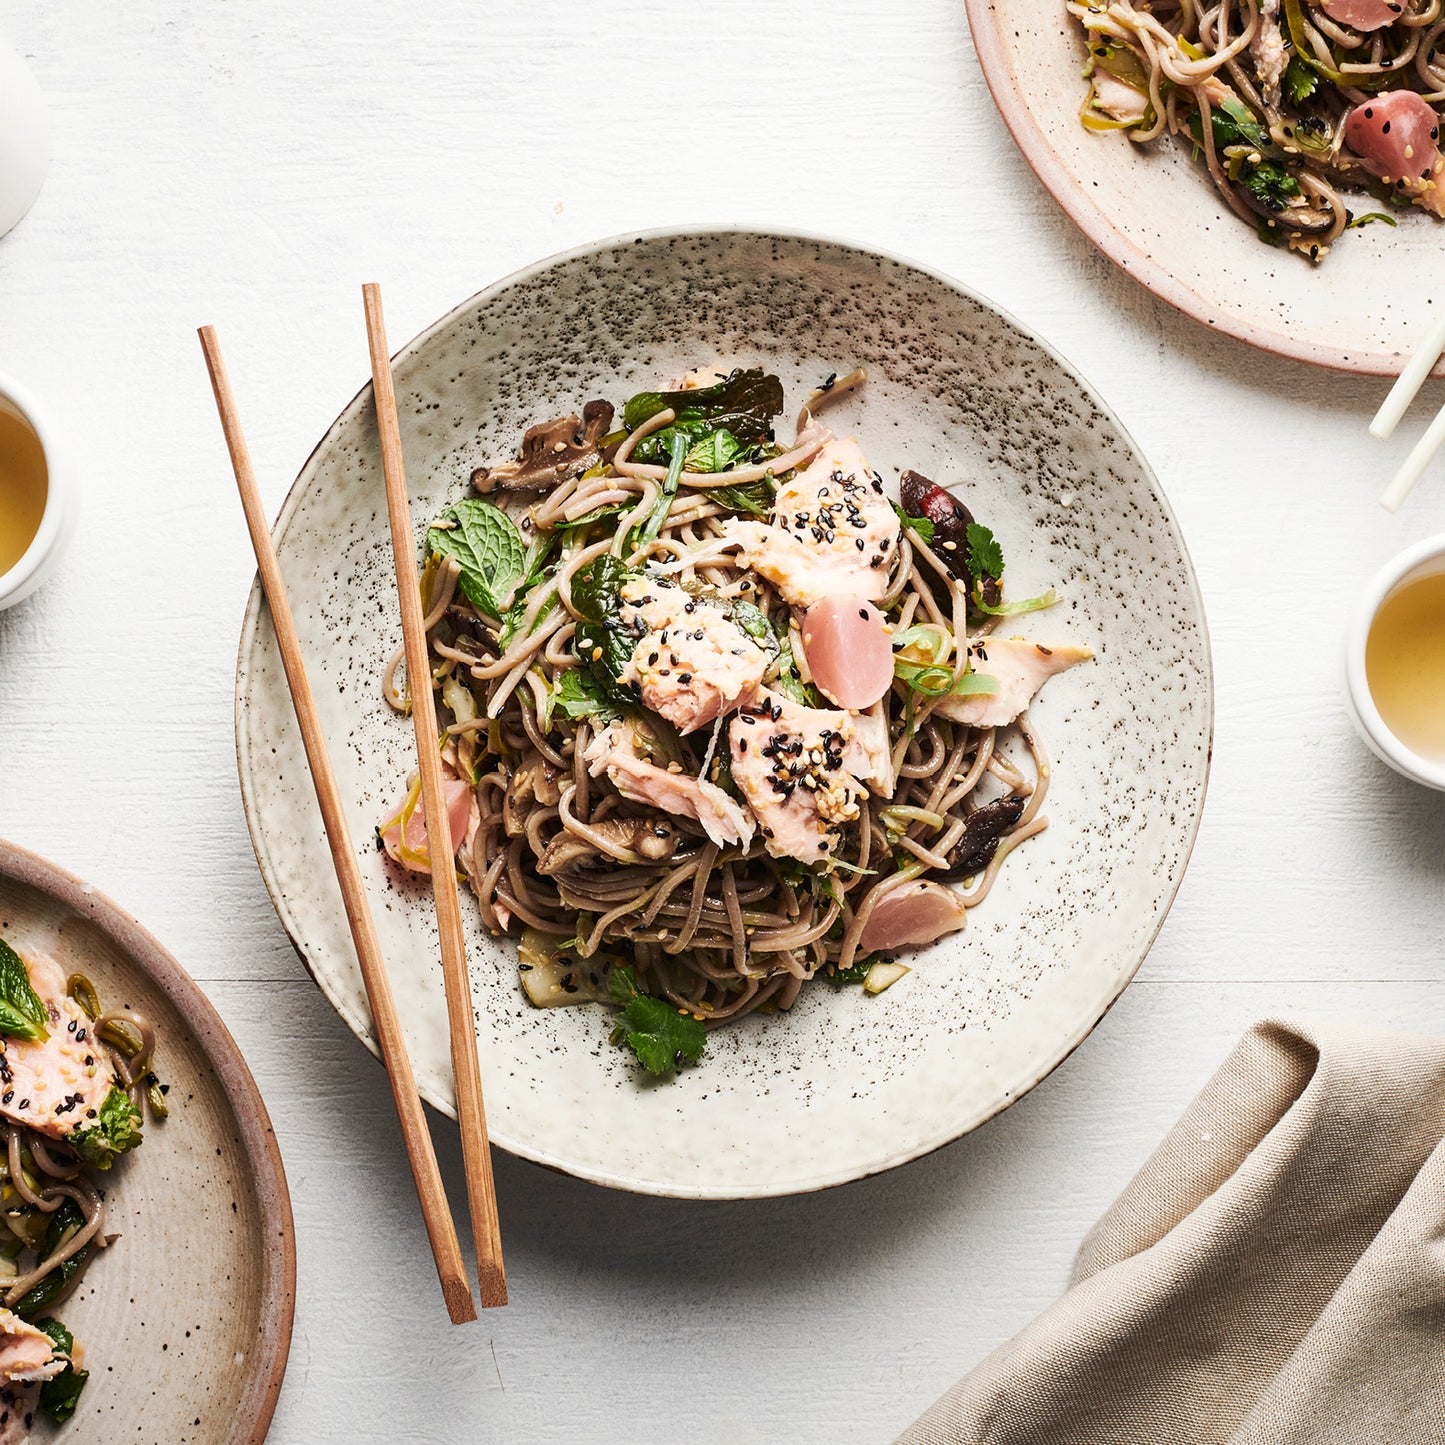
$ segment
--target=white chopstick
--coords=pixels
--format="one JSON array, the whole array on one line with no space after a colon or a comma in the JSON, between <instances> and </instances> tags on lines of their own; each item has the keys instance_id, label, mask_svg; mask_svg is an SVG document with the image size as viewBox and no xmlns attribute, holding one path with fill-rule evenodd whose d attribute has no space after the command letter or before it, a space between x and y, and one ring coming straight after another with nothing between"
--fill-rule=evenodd
<instances>
[{"instance_id":1,"label":"white chopstick","mask_svg":"<svg viewBox=\"0 0 1445 1445\"><path fill-rule=\"evenodd\" d=\"M1395 512L1419 480L1435 456L1445 444L1445 407L1442 407L1393 478L1380 500L1381 506L1389 512Z\"/></svg>"},{"instance_id":2,"label":"white chopstick","mask_svg":"<svg viewBox=\"0 0 1445 1445\"><path fill-rule=\"evenodd\" d=\"M1432 326L1427 337L1404 368L1369 426L1370 435L1382 440L1389 438L1445 350L1445 315ZM1413 489L1445 442L1445 408L1442 408L1392 479L1380 499L1381 507L1394 513Z\"/></svg>"},{"instance_id":3,"label":"white chopstick","mask_svg":"<svg viewBox=\"0 0 1445 1445\"><path fill-rule=\"evenodd\" d=\"M1370 434L1378 439L1388 439L1414 399L1422 385L1445 350L1445 316L1442 316L1402 371L1369 427Z\"/></svg>"}]
</instances>

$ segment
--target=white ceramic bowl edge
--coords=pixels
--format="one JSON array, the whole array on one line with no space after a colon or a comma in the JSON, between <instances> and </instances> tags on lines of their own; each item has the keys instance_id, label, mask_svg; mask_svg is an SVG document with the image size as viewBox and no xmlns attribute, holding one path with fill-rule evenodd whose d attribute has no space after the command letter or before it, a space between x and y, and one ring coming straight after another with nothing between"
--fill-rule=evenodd
<instances>
[{"instance_id":1,"label":"white ceramic bowl edge","mask_svg":"<svg viewBox=\"0 0 1445 1445\"><path fill-rule=\"evenodd\" d=\"M9 375L0 372L0 398L21 414L38 438L46 460L47 476L47 495L45 509L36 535L15 565L0 575L0 609L8 608L31 594L54 569L72 529L76 508L76 485L65 458L58 434L45 409L28 389Z\"/></svg>"},{"instance_id":2,"label":"white ceramic bowl edge","mask_svg":"<svg viewBox=\"0 0 1445 1445\"><path fill-rule=\"evenodd\" d=\"M1385 723L1370 692L1365 665L1366 648L1372 624L1384 600L1412 574L1424 575L1445 569L1445 532L1420 540L1390 560L1371 579L1360 598L1347 636L1345 660L1345 692L1351 718L1364 743L1387 765L1412 780L1438 790L1445 790L1445 764L1427 759L1405 746Z\"/></svg>"}]
</instances>

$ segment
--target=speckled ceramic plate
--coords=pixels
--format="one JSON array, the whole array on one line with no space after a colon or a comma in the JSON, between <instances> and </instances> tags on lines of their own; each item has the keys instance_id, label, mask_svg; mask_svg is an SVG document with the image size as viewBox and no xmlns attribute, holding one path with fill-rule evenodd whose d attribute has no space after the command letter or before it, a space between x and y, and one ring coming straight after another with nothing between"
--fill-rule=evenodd
<instances>
[{"instance_id":1,"label":"speckled ceramic plate","mask_svg":"<svg viewBox=\"0 0 1445 1445\"><path fill-rule=\"evenodd\" d=\"M88 973L106 1005L134 1007L154 1021L159 1035L157 1071L169 1085L169 1120L148 1123L142 1149L119 1162L106 1184L107 1229L120 1239L88 1268L79 1290L59 1311L85 1348L90 1378L73 1419L61 1429L38 1421L31 1439L90 1445L260 1445L267 1433L289 1352L295 1289L295 1246L288 1189L269 1119L246 1064L222 1021L200 990L156 940L104 895L33 854L0 840L0 930L13 947L47 952L68 972Z\"/></svg>"},{"instance_id":2,"label":"speckled ceramic plate","mask_svg":"<svg viewBox=\"0 0 1445 1445\"><path fill-rule=\"evenodd\" d=\"M1082 31L1061 0L965 0L977 57L1001 114L1028 163L1068 215L1107 257L1156 296L1204 324L1268 351L1324 367L1370 374L1397 374L1429 325L1419 277L1437 274L1445 225L1423 214L1404 214L1394 229L1381 223L1347 233L1318 268L1293 253L1266 246L1225 204L1182 147L1166 138L1142 149L1118 134L1090 134L1078 121L1087 86L1080 76L1087 56Z\"/></svg>"},{"instance_id":3,"label":"speckled ceramic plate","mask_svg":"<svg viewBox=\"0 0 1445 1445\"><path fill-rule=\"evenodd\" d=\"M396 382L417 528L464 488L473 467L511 453L525 425L600 395L616 400L701 361L728 358L777 370L793 398L831 371L867 364L869 385L828 415L830 426L854 430L885 477L908 465L960 488L1003 539L1019 596L1057 583L1069 600L1036 626L1094 645L1100 658L1050 683L1036 714L1056 759L1047 833L1014 856L967 930L913 960L915 972L878 999L824 985L805 992L795 1009L713 1034L705 1064L655 1087L608 1044L606 1015L597 1007L534 1011L518 989L514 945L471 929L471 954L489 1122L501 1147L605 1184L684 1197L739 1197L812 1190L889 1168L960 1136L1030 1088L1084 1038L1138 968L1186 868L1205 790L1212 722L1211 674L1203 611L1181 536L1147 464L1089 388L1045 345L958 283L907 262L828 240L712 229L624 238L537 264L468 300L399 353ZM444 1111L453 1108L443 996L428 885L397 879L370 839L414 760L410 724L385 707L378 678L400 635L369 386L333 425L295 482L274 534L424 1094ZM282 920L326 995L371 1049L374 1038L269 620L253 591L240 646L236 716L242 789L258 860Z\"/></svg>"}]
</instances>

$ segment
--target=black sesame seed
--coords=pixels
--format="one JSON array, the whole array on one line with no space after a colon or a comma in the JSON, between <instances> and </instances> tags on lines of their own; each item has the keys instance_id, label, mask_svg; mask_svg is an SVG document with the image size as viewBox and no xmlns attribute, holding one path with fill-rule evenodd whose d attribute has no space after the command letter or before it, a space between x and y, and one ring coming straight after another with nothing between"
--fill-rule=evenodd
<instances>
[{"instance_id":1,"label":"black sesame seed","mask_svg":"<svg viewBox=\"0 0 1445 1445\"><path fill-rule=\"evenodd\" d=\"M1391 127L1391 122L1387 120L1383 124L1381 130L1381 134L1389 134Z\"/></svg>"}]
</instances>

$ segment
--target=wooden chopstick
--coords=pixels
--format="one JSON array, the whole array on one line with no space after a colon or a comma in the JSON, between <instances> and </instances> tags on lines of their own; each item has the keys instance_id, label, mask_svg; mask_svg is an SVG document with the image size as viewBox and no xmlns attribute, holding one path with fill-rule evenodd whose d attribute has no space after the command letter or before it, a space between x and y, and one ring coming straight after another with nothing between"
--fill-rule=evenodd
<instances>
[{"instance_id":1,"label":"wooden chopstick","mask_svg":"<svg viewBox=\"0 0 1445 1445\"><path fill-rule=\"evenodd\" d=\"M382 1055L448 1313L454 1325L478 1318L455 1228L395 1006L380 947L306 671L284 583L214 328L206 325L199 334L255 554L263 590L268 603L369 1002Z\"/></svg>"},{"instance_id":2,"label":"wooden chopstick","mask_svg":"<svg viewBox=\"0 0 1445 1445\"><path fill-rule=\"evenodd\" d=\"M448 828L430 667L400 433L379 287L373 283L362 286L394 558L401 608L406 665L416 735L434 898L437 912L458 1115L482 1307L506 1305L507 1290L477 1050L474 1014L453 850L435 845Z\"/></svg>"}]
</instances>

